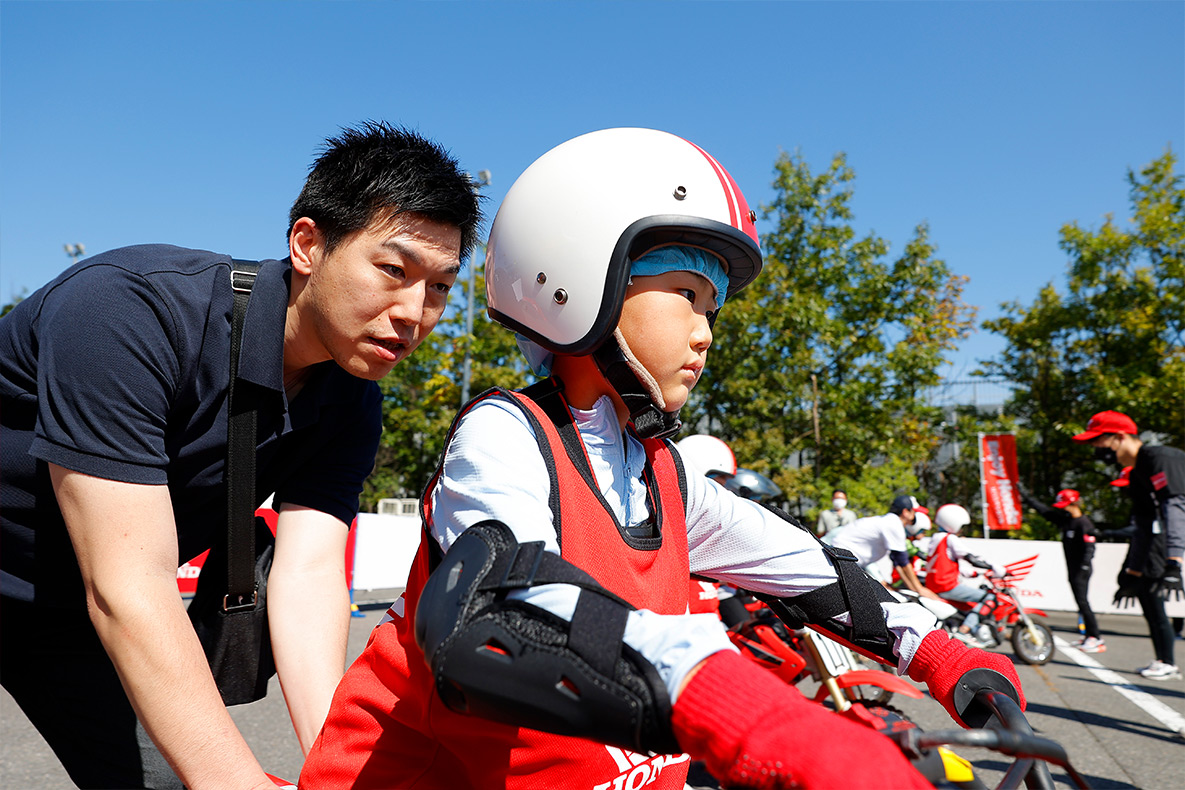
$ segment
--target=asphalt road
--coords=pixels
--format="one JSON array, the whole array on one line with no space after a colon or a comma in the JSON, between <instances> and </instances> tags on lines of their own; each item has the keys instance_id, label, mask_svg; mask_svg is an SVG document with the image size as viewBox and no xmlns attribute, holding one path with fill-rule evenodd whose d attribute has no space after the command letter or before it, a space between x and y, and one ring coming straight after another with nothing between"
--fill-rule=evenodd
<instances>
[{"instance_id":1,"label":"asphalt road","mask_svg":"<svg viewBox=\"0 0 1185 790\"><path fill-rule=\"evenodd\" d=\"M1064 745L1074 766L1094 788L1139 788L1143 790L1178 790L1185 787L1185 742L1171 727L1185 727L1185 681L1158 683L1142 679L1134 670L1152 660L1151 645L1143 619L1137 616L1106 615L1099 617L1109 651L1088 656L1064 648L1044 667L1016 664L1028 701L1027 716L1036 733ZM72 787L53 755L6 692L0 695L0 789L41 790ZM232 709L232 715L267 771L295 781L303 761L275 679L266 699ZM368 635L397 591L380 591L361 599L363 616L351 620L350 658L360 653ZM927 731L950 729L952 724L942 707L928 697L916 701L898 695L890 702ZM972 762L979 776L991 787L1000 780L1011 759L982 749L955 747L954 751ZM1075 614L1053 613L1046 621L1065 644L1077 638ZM1056 787L1073 787L1065 773L1056 767L1053 772ZM1185 643L1177 642L1177 662L1185 664ZM1075 656L1102 668L1084 666L1074 660ZM1012 657L1010 645L998 651ZM802 690L812 691L809 681Z\"/></svg>"}]
</instances>

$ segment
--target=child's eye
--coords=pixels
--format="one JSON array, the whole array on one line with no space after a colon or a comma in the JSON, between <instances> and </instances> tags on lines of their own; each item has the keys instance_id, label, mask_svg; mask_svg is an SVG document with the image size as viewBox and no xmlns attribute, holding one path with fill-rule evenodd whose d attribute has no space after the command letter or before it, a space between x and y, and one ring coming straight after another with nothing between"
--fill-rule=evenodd
<instances>
[{"instance_id":1,"label":"child's eye","mask_svg":"<svg viewBox=\"0 0 1185 790\"><path fill-rule=\"evenodd\" d=\"M690 303L694 304L698 295L696 293L693 289L682 288L677 290L677 292L687 298Z\"/></svg>"}]
</instances>

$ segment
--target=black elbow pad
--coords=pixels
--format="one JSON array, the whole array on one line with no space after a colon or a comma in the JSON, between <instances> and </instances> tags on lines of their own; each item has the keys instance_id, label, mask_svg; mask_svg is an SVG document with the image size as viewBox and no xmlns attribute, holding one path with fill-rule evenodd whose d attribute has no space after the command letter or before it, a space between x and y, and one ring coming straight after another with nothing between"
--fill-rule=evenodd
<instances>
[{"instance_id":1,"label":"black elbow pad","mask_svg":"<svg viewBox=\"0 0 1185 790\"><path fill-rule=\"evenodd\" d=\"M519 544L508 526L491 520L467 529L456 541L426 582L416 611L415 636L434 675L437 692L449 709L509 724L622 746L638 752L675 753L681 751L670 728L671 705L665 685L653 666L622 640L627 618L633 606L609 592L584 571L543 548L542 542ZM571 584L581 590L571 622L525 602L506 598L510 591L548 584Z\"/></svg>"}]
</instances>

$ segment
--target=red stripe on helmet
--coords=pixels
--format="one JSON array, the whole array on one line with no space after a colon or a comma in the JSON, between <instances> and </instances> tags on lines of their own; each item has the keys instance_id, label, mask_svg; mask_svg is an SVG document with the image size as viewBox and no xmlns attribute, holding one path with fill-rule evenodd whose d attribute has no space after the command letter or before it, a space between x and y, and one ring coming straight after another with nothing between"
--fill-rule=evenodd
<instances>
[{"instance_id":1,"label":"red stripe on helmet","mask_svg":"<svg viewBox=\"0 0 1185 790\"><path fill-rule=\"evenodd\" d=\"M727 170L711 155L699 146L690 141L686 141L704 156L716 173L724 191L730 214L730 224L752 238L755 243L759 243L756 228L752 218L752 213L741 190Z\"/></svg>"},{"instance_id":2,"label":"red stripe on helmet","mask_svg":"<svg viewBox=\"0 0 1185 790\"><path fill-rule=\"evenodd\" d=\"M730 224L740 230L740 211L737 197L739 190L731 177L715 158L699 146L687 140L709 163L717 175L725 194L730 216Z\"/></svg>"}]
</instances>

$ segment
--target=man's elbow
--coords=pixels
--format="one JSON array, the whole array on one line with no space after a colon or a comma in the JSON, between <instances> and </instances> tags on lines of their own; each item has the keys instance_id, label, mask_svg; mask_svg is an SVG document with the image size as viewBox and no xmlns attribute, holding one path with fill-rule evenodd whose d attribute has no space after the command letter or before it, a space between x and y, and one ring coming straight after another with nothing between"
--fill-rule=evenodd
<instances>
[{"instance_id":1,"label":"man's elbow","mask_svg":"<svg viewBox=\"0 0 1185 790\"><path fill-rule=\"evenodd\" d=\"M159 621L162 607L182 605L176 581L176 571L170 574L158 574L142 578L136 583L130 583L127 577L90 579L84 584L89 617L96 630L102 631L108 629L132 630Z\"/></svg>"}]
</instances>

